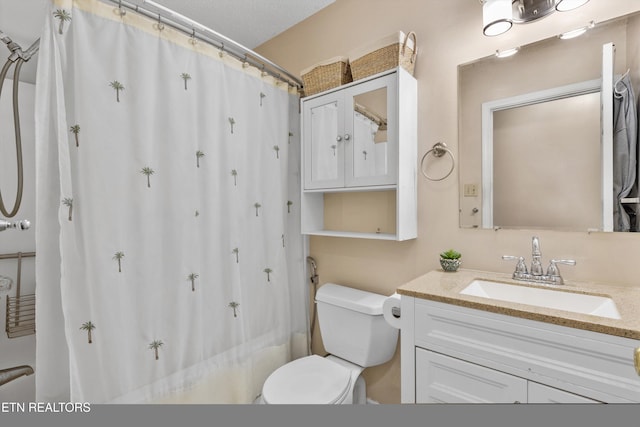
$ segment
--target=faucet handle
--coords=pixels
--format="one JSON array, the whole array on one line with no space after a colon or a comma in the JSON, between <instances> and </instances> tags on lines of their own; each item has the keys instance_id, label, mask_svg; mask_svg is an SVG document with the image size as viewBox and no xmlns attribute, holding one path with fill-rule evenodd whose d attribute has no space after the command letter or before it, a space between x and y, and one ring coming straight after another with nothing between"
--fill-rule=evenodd
<instances>
[{"instance_id":1,"label":"faucet handle","mask_svg":"<svg viewBox=\"0 0 640 427\"><path fill-rule=\"evenodd\" d=\"M547 275L550 276L560 276L560 273L557 264L573 265L577 265L575 260L559 260L551 259L547 271Z\"/></svg>"},{"instance_id":2,"label":"faucet handle","mask_svg":"<svg viewBox=\"0 0 640 427\"><path fill-rule=\"evenodd\" d=\"M519 261L517 262L514 274L528 274L526 265L524 261L524 257L513 256L507 255L503 255L502 258L504 260L515 260Z\"/></svg>"}]
</instances>

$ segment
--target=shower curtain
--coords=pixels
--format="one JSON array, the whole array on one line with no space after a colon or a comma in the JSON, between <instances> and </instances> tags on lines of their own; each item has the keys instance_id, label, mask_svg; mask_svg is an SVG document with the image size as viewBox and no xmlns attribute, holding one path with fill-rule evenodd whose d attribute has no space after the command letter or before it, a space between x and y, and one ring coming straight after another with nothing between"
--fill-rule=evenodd
<instances>
[{"instance_id":1,"label":"shower curtain","mask_svg":"<svg viewBox=\"0 0 640 427\"><path fill-rule=\"evenodd\" d=\"M129 11L123 16L115 6L92 0L51 0L41 40L36 86L37 204L37 400L130 403L157 401L175 393L205 387L212 403L251 403L268 374L288 360L307 354L307 325L303 246L299 221L299 158L298 99L294 89L220 52L215 48Z\"/></svg>"}]
</instances>

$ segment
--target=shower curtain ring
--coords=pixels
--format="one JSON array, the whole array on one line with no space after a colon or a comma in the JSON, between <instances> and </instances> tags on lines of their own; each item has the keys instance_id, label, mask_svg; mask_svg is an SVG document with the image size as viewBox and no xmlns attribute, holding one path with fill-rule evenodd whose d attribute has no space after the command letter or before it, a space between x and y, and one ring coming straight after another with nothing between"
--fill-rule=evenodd
<instances>
[{"instance_id":1,"label":"shower curtain ring","mask_svg":"<svg viewBox=\"0 0 640 427\"><path fill-rule=\"evenodd\" d=\"M224 57L225 53L224 48L224 43L221 43L220 51L219 52L219 56L220 58Z\"/></svg>"},{"instance_id":2,"label":"shower curtain ring","mask_svg":"<svg viewBox=\"0 0 640 427\"><path fill-rule=\"evenodd\" d=\"M122 7L122 1L120 0L118 2L118 6L115 10L114 8L114 13L120 16L120 17L124 17L126 14L126 9L125 11Z\"/></svg>"},{"instance_id":3,"label":"shower curtain ring","mask_svg":"<svg viewBox=\"0 0 640 427\"><path fill-rule=\"evenodd\" d=\"M245 53L243 63L242 62L242 67L245 68L249 67L249 64L247 59L247 55Z\"/></svg>"},{"instance_id":4,"label":"shower curtain ring","mask_svg":"<svg viewBox=\"0 0 640 427\"><path fill-rule=\"evenodd\" d=\"M165 26L162 22L161 20L161 16L162 15L158 14L158 19L157 23L152 26L157 30L160 31L164 30Z\"/></svg>"},{"instance_id":5,"label":"shower curtain ring","mask_svg":"<svg viewBox=\"0 0 640 427\"><path fill-rule=\"evenodd\" d=\"M261 69L261 77L264 77L268 75L268 74L265 70L265 64L262 64Z\"/></svg>"},{"instance_id":6,"label":"shower curtain ring","mask_svg":"<svg viewBox=\"0 0 640 427\"><path fill-rule=\"evenodd\" d=\"M195 36L195 29L192 29L192 33L189 40L189 43L195 46L197 43L198 42Z\"/></svg>"}]
</instances>

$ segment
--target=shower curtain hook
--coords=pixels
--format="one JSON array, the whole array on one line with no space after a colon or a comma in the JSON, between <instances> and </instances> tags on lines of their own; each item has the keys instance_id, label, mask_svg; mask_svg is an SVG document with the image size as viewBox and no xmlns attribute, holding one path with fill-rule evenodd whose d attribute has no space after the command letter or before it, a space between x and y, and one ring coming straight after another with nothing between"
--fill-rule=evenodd
<instances>
[{"instance_id":1,"label":"shower curtain hook","mask_svg":"<svg viewBox=\"0 0 640 427\"><path fill-rule=\"evenodd\" d=\"M243 68L248 68L249 66L249 64L247 58L247 53L246 55L245 53L244 58L242 65Z\"/></svg>"},{"instance_id":2,"label":"shower curtain hook","mask_svg":"<svg viewBox=\"0 0 640 427\"><path fill-rule=\"evenodd\" d=\"M162 15L158 14L158 19L157 23L153 25L156 30L160 31L164 30L165 27L161 20L161 16Z\"/></svg>"},{"instance_id":3,"label":"shower curtain hook","mask_svg":"<svg viewBox=\"0 0 640 427\"><path fill-rule=\"evenodd\" d=\"M261 69L261 77L264 77L268 75L268 74L265 70L265 64L262 64Z\"/></svg>"},{"instance_id":4,"label":"shower curtain hook","mask_svg":"<svg viewBox=\"0 0 640 427\"><path fill-rule=\"evenodd\" d=\"M224 43L221 43L220 51L219 52L219 56L220 58L224 57L225 53L224 48Z\"/></svg>"},{"instance_id":5,"label":"shower curtain hook","mask_svg":"<svg viewBox=\"0 0 640 427\"><path fill-rule=\"evenodd\" d=\"M195 36L195 29L192 29L192 33L189 40L189 43L195 46L197 44L197 40Z\"/></svg>"},{"instance_id":6,"label":"shower curtain hook","mask_svg":"<svg viewBox=\"0 0 640 427\"><path fill-rule=\"evenodd\" d=\"M123 10L122 7L122 0L119 0L118 3L118 8L116 9L114 9L114 13L118 14L120 17L124 17L126 14L126 10Z\"/></svg>"}]
</instances>

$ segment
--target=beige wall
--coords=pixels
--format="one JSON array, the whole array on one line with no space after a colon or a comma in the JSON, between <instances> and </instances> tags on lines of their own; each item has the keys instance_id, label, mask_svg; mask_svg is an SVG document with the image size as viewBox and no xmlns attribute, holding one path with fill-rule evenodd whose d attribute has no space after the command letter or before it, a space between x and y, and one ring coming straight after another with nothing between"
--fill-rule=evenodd
<instances>
[{"instance_id":1,"label":"beige wall","mask_svg":"<svg viewBox=\"0 0 640 427\"><path fill-rule=\"evenodd\" d=\"M370 40L385 36L397 30L416 30L420 50L415 72L419 94L419 156L438 141L444 141L458 155L457 100L457 66L488 55L496 50L529 43L584 25L591 20L601 21L640 9L638 0L592 0L580 9L564 14L557 13L534 24L516 26L506 34L492 38L482 36L481 5L475 0L337 0L334 4L258 48L259 52L294 73L327 58L345 54ZM310 253L317 260L321 283L335 282L389 295L400 285L439 266L438 253L452 246L462 252L464 267L510 273L514 266L501 260L502 254L523 255L530 260L532 230L487 230L461 229L458 225L458 177L454 174L442 182L431 182L420 177L418 185L419 235L415 241L394 242L322 237L310 238ZM568 280L592 280L637 286L640 281L635 265L640 256L640 236L633 234L535 231L540 238L543 258L574 258L578 265L562 269ZM365 371L369 397L382 403L400 403L400 360L399 351L391 362ZM323 353L316 332L315 352Z\"/></svg>"}]
</instances>

